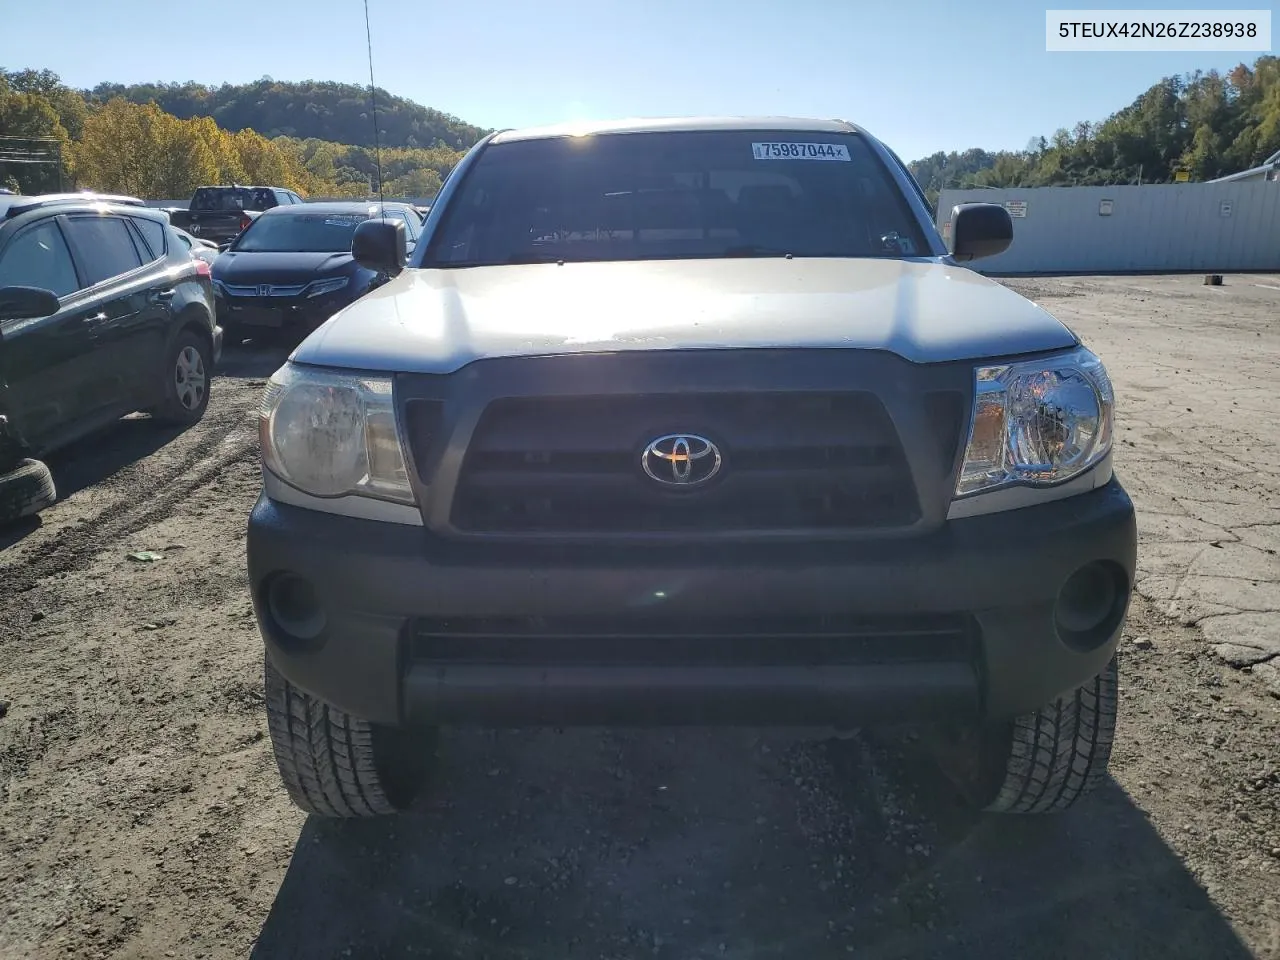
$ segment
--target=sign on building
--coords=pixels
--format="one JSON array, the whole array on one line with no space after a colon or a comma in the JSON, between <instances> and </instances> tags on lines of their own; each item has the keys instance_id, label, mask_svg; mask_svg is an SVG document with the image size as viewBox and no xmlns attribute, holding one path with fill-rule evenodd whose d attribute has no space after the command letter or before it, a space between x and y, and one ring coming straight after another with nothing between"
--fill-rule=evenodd
<instances>
[{"instance_id":1,"label":"sign on building","mask_svg":"<svg viewBox=\"0 0 1280 960\"><path fill-rule=\"evenodd\" d=\"M1019 200L1006 201L1004 205L1011 218L1025 218L1027 215L1027 202Z\"/></svg>"},{"instance_id":2,"label":"sign on building","mask_svg":"<svg viewBox=\"0 0 1280 960\"><path fill-rule=\"evenodd\" d=\"M1112 216L1114 200L1109 199L1102 199L1099 204L1099 216Z\"/></svg>"}]
</instances>

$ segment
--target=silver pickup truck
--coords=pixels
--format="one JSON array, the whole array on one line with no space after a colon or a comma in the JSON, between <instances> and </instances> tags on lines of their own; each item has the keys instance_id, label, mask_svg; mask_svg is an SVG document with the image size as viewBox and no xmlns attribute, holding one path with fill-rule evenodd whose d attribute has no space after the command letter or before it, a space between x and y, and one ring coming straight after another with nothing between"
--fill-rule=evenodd
<instances>
[{"instance_id":1,"label":"silver pickup truck","mask_svg":"<svg viewBox=\"0 0 1280 960\"><path fill-rule=\"evenodd\" d=\"M989 811L1040 812L1070 807L1105 775L1116 719L1116 648L1135 576L1134 508L1112 469L1113 389L1101 361L1052 315L964 265L1008 247L1014 231L1004 208L980 203L955 208L947 247L915 180L893 152L852 123L767 118L634 122L498 132L479 143L449 176L409 259L402 225L375 219L356 228L354 258L393 279L338 313L306 339L270 381L261 411L263 491L248 524L248 574L266 653L267 714L281 777L298 806L328 816L366 816L404 809L423 785L440 725L922 724L963 795Z\"/></svg>"}]
</instances>

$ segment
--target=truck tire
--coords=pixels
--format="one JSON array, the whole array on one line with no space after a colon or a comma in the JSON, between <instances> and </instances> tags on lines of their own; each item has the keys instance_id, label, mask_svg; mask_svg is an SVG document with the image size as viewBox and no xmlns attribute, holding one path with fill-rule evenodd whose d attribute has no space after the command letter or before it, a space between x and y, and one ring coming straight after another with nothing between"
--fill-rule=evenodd
<instances>
[{"instance_id":1,"label":"truck tire","mask_svg":"<svg viewBox=\"0 0 1280 960\"><path fill-rule=\"evenodd\" d=\"M56 502L56 490L52 476L48 468L43 462L32 459L21 459L7 471L0 475L0 524L4 524L35 514Z\"/></svg>"},{"instance_id":2,"label":"truck tire","mask_svg":"<svg viewBox=\"0 0 1280 960\"><path fill-rule=\"evenodd\" d=\"M1047 813L1065 810L1092 791L1105 778L1115 732L1117 713L1117 663L1114 657L1097 677L1047 706L1005 724L993 725L938 745L940 765L973 804L984 811L1002 813Z\"/></svg>"},{"instance_id":3,"label":"truck tire","mask_svg":"<svg viewBox=\"0 0 1280 960\"><path fill-rule=\"evenodd\" d=\"M330 706L300 690L281 675L266 658L264 684L269 731L280 776L294 804L308 813L340 818L358 818L393 814L408 808L420 792L434 757L434 731L418 731L376 726Z\"/></svg>"},{"instance_id":4,"label":"truck tire","mask_svg":"<svg viewBox=\"0 0 1280 960\"><path fill-rule=\"evenodd\" d=\"M209 402L210 382L213 366L211 345L208 339L187 328L177 335L167 354L163 370L163 401L150 412L159 422L180 426L192 426L202 418Z\"/></svg>"}]
</instances>

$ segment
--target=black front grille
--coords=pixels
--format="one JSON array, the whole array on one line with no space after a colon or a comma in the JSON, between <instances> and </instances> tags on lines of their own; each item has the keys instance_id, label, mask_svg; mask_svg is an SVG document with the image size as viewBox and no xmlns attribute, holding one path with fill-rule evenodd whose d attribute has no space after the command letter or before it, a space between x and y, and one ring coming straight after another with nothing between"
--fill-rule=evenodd
<instances>
[{"instance_id":1,"label":"black front grille","mask_svg":"<svg viewBox=\"0 0 1280 960\"><path fill-rule=\"evenodd\" d=\"M890 418L875 395L862 392L814 393L747 393L604 396L506 399L493 402L485 411L470 442L453 501L452 524L467 532L631 533L885 528L910 524L919 517L918 502L901 445ZM689 433L712 440L723 454L723 468L710 482L687 489L669 489L644 473L641 455L650 440L672 433Z\"/></svg>"},{"instance_id":2,"label":"black front grille","mask_svg":"<svg viewBox=\"0 0 1280 960\"><path fill-rule=\"evenodd\" d=\"M972 620L964 616L926 616L867 618L842 616L764 617L496 617L413 621L410 626L410 656L415 662L441 664L535 664L545 666L707 666L823 666L921 662L969 662L974 659L978 632Z\"/></svg>"}]
</instances>

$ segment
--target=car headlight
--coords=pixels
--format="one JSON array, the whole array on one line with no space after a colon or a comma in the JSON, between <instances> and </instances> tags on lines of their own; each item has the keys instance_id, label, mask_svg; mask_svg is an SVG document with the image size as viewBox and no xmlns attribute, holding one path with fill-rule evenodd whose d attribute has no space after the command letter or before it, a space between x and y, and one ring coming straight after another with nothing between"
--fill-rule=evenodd
<instances>
[{"instance_id":1,"label":"car headlight","mask_svg":"<svg viewBox=\"0 0 1280 960\"><path fill-rule=\"evenodd\" d=\"M345 276L315 281L308 285L305 294L305 298L312 298L335 292L346 287L349 283L349 278Z\"/></svg>"},{"instance_id":2,"label":"car headlight","mask_svg":"<svg viewBox=\"0 0 1280 960\"><path fill-rule=\"evenodd\" d=\"M260 445L264 467L299 491L318 497L363 496L409 504L415 503L396 426L391 378L323 370L289 363L270 377L260 412Z\"/></svg>"},{"instance_id":3,"label":"car headlight","mask_svg":"<svg viewBox=\"0 0 1280 960\"><path fill-rule=\"evenodd\" d=\"M976 368L974 407L964 461L957 481L956 496L960 497L1011 485L1047 486L1060 483L1084 472L1104 458L1111 451L1114 399L1113 388L1101 361L1087 349L1080 348L1062 356L1045 360Z\"/></svg>"}]
</instances>

